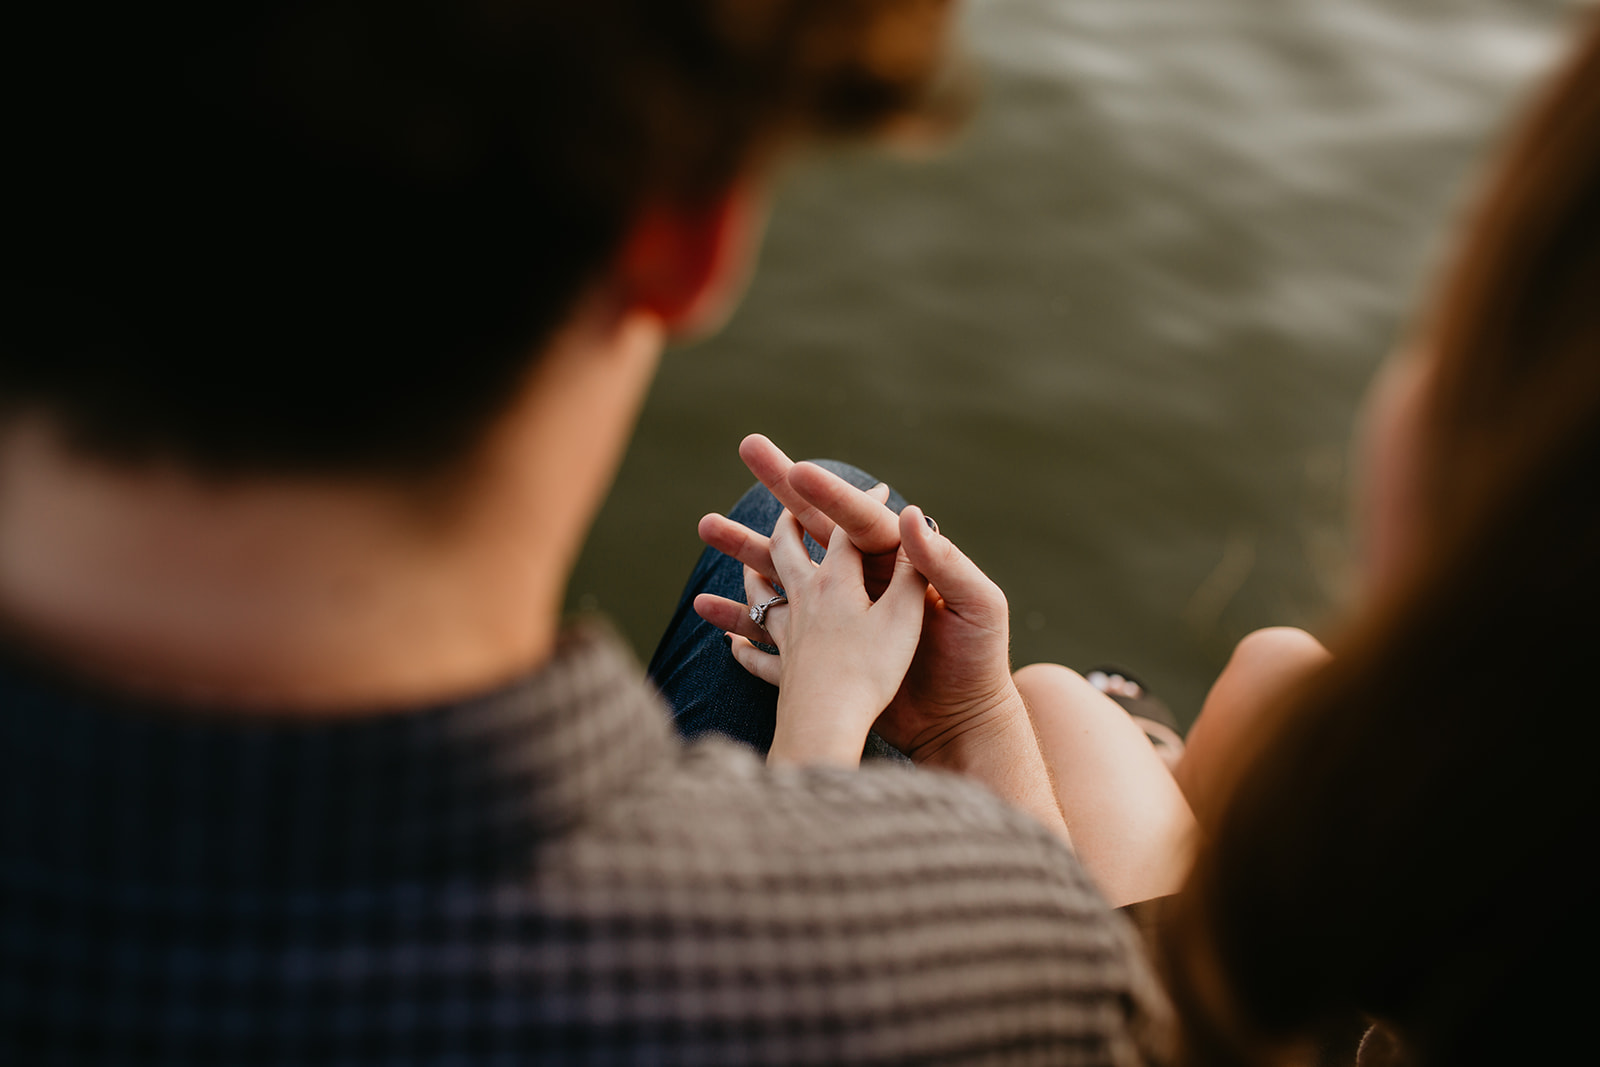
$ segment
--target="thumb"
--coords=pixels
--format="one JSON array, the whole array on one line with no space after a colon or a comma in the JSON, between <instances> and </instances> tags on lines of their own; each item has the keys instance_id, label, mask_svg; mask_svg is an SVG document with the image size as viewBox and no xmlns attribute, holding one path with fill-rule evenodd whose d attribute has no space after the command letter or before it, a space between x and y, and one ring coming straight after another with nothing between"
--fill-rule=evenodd
<instances>
[{"instance_id":1,"label":"thumb","mask_svg":"<svg viewBox=\"0 0 1600 1067\"><path fill-rule=\"evenodd\" d=\"M949 610L977 625L991 627L1005 624L1008 609L1004 592L946 537L932 529L920 508L913 505L904 508L899 520L903 551L910 561L933 585Z\"/></svg>"}]
</instances>

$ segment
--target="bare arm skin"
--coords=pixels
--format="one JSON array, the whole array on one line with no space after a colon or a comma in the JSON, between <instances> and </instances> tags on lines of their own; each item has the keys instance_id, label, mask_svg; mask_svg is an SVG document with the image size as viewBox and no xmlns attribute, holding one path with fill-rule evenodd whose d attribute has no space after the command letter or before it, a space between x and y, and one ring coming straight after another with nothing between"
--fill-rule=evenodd
<instances>
[{"instance_id":1,"label":"bare arm skin","mask_svg":"<svg viewBox=\"0 0 1600 1067\"><path fill-rule=\"evenodd\" d=\"M1171 772L1124 709L1070 669L1054 664L1034 664L1017 671L1016 680L1032 714L1039 740L1078 854L1109 900L1117 906L1176 892L1186 877L1201 827L1215 817L1228 762L1273 705L1327 663L1330 655L1315 638L1301 630L1282 627L1253 632L1242 640L1209 693L1177 768Z\"/></svg>"}]
</instances>

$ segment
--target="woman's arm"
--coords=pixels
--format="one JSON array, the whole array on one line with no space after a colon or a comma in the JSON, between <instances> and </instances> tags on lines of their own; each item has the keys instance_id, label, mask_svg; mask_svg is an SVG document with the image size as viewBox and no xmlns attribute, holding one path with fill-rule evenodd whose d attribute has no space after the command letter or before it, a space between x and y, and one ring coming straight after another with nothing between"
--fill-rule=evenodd
<instances>
[{"instance_id":1,"label":"woman's arm","mask_svg":"<svg viewBox=\"0 0 1600 1067\"><path fill-rule=\"evenodd\" d=\"M1031 714L1039 742L1080 859L1112 905L1119 906L1177 892L1188 872L1196 833L1195 819L1170 771L1145 734L1123 708L1075 672L1055 664L1033 664L1016 672L1016 681Z\"/></svg>"}]
</instances>

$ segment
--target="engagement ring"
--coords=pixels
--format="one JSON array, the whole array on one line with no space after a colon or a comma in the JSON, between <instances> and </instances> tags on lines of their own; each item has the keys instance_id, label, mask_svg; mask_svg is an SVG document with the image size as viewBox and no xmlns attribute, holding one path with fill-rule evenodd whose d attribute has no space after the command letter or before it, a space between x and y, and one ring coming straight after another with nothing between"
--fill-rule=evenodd
<instances>
[{"instance_id":1,"label":"engagement ring","mask_svg":"<svg viewBox=\"0 0 1600 1067\"><path fill-rule=\"evenodd\" d=\"M749 618L759 627L765 631L765 618L767 610L771 607L788 602L786 596L780 593L762 603L749 607Z\"/></svg>"}]
</instances>

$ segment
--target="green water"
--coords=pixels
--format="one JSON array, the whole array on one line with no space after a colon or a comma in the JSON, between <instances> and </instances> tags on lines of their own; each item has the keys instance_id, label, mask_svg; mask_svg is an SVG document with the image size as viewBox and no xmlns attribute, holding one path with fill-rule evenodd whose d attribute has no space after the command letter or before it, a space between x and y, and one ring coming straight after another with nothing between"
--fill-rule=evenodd
<instances>
[{"instance_id":1,"label":"green water","mask_svg":"<svg viewBox=\"0 0 1600 1067\"><path fill-rule=\"evenodd\" d=\"M965 134L935 158L911 160L857 152L810 162L787 176L755 281L735 320L713 341L669 353L624 466L573 580L569 605L606 611L647 658L699 550L694 523L703 512L728 508L750 481L734 450L744 433L764 431L795 457L835 456L872 470L925 508L1009 592L1015 660L1129 666L1189 719L1236 640L1251 629L1283 622L1328 631L1354 588L1349 443L1364 387L1421 300L1485 157L1591 5L1557 0L1433 3L1403 0L978 0L967 11L969 49L982 74L983 105Z\"/></svg>"}]
</instances>

